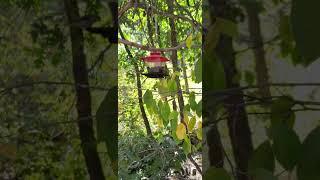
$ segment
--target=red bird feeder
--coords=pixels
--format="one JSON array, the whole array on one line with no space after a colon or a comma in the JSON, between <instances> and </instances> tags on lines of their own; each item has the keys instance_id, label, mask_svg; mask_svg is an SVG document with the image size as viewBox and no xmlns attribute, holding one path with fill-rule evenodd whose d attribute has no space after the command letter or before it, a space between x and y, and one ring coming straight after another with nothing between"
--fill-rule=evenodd
<instances>
[{"instance_id":1,"label":"red bird feeder","mask_svg":"<svg viewBox=\"0 0 320 180\"><path fill-rule=\"evenodd\" d=\"M167 76L168 76L168 71L166 67L166 62L169 61L166 57L161 56L161 53L159 52L151 52L149 56L140 58L145 62L145 63L147 67L147 73L144 73L142 74L150 78L163 78Z\"/></svg>"}]
</instances>

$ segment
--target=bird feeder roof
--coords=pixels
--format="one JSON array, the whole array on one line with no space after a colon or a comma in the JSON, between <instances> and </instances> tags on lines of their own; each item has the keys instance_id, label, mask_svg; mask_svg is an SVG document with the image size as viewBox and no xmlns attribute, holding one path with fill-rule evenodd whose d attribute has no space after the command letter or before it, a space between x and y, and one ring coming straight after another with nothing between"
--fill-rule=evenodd
<instances>
[{"instance_id":1,"label":"bird feeder roof","mask_svg":"<svg viewBox=\"0 0 320 180\"><path fill-rule=\"evenodd\" d=\"M149 56L145 57L142 57L141 59L146 62L165 62L170 61L165 57L161 56L161 53L159 52L151 52Z\"/></svg>"}]
</instances>

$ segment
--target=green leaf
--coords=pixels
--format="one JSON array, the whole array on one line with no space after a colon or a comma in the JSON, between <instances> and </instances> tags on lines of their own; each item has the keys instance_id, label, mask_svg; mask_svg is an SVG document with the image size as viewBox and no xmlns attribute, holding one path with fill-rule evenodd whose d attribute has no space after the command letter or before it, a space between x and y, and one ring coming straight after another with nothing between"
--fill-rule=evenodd
<instances>
[{"instance_id":1,"label":"green leaf","mask_svg":"<svg viewBox=\"0 0 320 180\"><path fill-rule=\"evenodd\" d=\"M187 38L186 41L186 47L190 49L192 46L192 42L193 38L191 33Z\"/></svg>"},{"instance_id":2,"label":"green leaf","mask_svg":"<svg viewBox=\"0 0 320 180\"><path fill-rule=\"evenodd\" d=\"M293 99L291 97L287 96L282 96L277 99L278 100L273 101L271 108L271 111L275 113L280 112L284 112L289 110L293 107L295 103Z\"/></svg>"},{"instance_id":3,"label":"green leaf","mask_svg":"<svg viewBox=\"0 0 320 180\"><path fill-rule=\"evenodd\" d=\"M224 68L220 60L218 60L214 53L211 52L214 50L205 50L204 55L204 69L203 86L207 88L205 89L208 91L215 91L220 90L225 88L225 79Z\"/></svg>"},{"instance_id":4,"label":"green leaf","mask_svg":"<svg viewBox=\"0 0 320 180\"><path fill-rule=\"evenodd\" d=\"M158 110L156 102L153 97L152 92L150 90L146 90L145 95L144 93L143 98L144 104L145 104L147 108L149 113L152 114L157 112Z\"/></svg>"},{"instance_id":5,"label":"green leaf","mask_svg":"<svg viewBox=\"0 0 320 180\"><path fill-rule=\"evenodd\" d=\"M118 139L118 113L117 115L118 107L118 90L116 86L109 90L99 107L96 113L97 127L97 133L98 141L105 141L108 153L108 154L112 162L114 172L118 171L117 165L118 153L118 144L114 143L114 139Z\"/></svg>"},{"instance_id":6,"label":"green leaf","mask_svg":"<svg viewBox=\"0 0 320 180\"><path fill-rule=\"evenodd\" d=\"M255 78L254 74L253 73L249 71L245 71L245 75L244 78L245 76L245 81L246 81L248 85L253 85Z\"/></svg>"},{"instance_id":7,"label":"green leaf","mask_svg":"<svg viewBox=\"0 0 320 180\"><path fill-rule=\"evenodd\" d=\"M289 55L295 53L293 52L295 48L294 41L291 28L290 19L288 15L281 15L280 19L279 32L280 38L281 40L280 45L282 57L286 57Z\"/></svg>"},{"instance_id":8,"label":"green leaf","mask_svg":"<svg viewBox=\"0 0 320 180\"><path fill-rule=\"evenodd\" d=\"M202 58L200 58L196 61L195 66L195 70L194 68L195 76L195 82L198 83L202 82Z\"/></svg>"},{"instance_id":9,"label":"green leaf","mask_svg":"<svg viewBox=\"0 0 320 180\"><path fill-rule=\"evenodd\" d=\"M254 151L252 156L249 162L249 171L252 172L257 169L261 169L259 168L265 169L271 172L274 172L275 166L275 162L273 153L271 145L269 141L267 140L258 146L256 150Z\"/></svg>"},{"instance_id":10,"label":"green leaf","mask_svg":"<svg viewBox=\"0 0 320 180\"><path fill-rule=\"evenodd\" d=\"M297 166L297 175L299 180L319 180L320 178L320 140L320 127L317 127L307 136L303 143L302 148L302 152L300 160Z\"/></svg>"},{"instance_id":11,"label":"green leaf","mask_svg":"<svg viewBox=\"0 0 320 180\"><path fill-rule=\"evenodd\" d=\"M255 169L251 174L253 178L253 180L275 180L279 179L277 177L273 175L273 173L264 169L260 169L262 168L258 169Z\"/></svg>"},{"instance_id":12,"label":"green leaf","mask_svg":"<svg viewBox=\"0 0 320 180\"><path fill-rule=\"evenodd\" d=\"M195 126L196 122L196 118L194 117L192 117L189 122L188 125L189 131L192 131Z\"/></svg>"},{"instance_id":13,"label":"green leaf","mask_svg":"<svg viewBox=\"0 0 320 180\"><path fill-rule=\"evenodd\" d=\"M201 117L202 115L202 100L200 100L197 105L196 113L198 117Z\"/></svg>"},{"instance_id":14,"label":"green leaf","mask_svg":"<svg viewBox=\"0 0 320 180\"><path fill-rule=\"evenodd\" d=\"M208 32L205 38L204 45L205 49L215 49L216 46L220 38L220 32L221 34L219 27L215 24L213 25L212 25L208 28ZM204 52L206 52L205 50Z\"/></svg>"},{"instance_id":15,"label":"green leaf","mask_svg":"<svg viewBox=\"0 0 320 180\"><path fill-rule=\"evenodd\" d=\"M299 159L301 152L301 144L298 136L297 135L294 130L293 130L287 126L282 124L278 124L277 126L272 127L271 132L272 132L273 146L273 150L278 161L286 170L291 171L297 163Z\"/></svg>"},{"instance_id":16,"label":"green leaf","mask_svg":"<svg viewBox=\"0 0 320 180\"><path fill-rule=\"evenodd\" d=\"M276 126L278 124L286 124L287 126L292 128L294 124L295 119L295 115L293 111L291 109L295 104L294 100L291 97L287 96L284 96L280 97L272 103L271 108L271 122L272 126Z\"/></svg>"},{"instance_id":17,"label":"green leaf","mask_svg":"<svg viewBox=\"0 0 320 180\"><path fill-rule=\"evenodd\" d=\"M170 114L170 125L173 138L174 137L176 137L176 132L178 121L178 114L180 114L176 111L172 111Z\"/></svg>"},{"instance_id":18,"label":"green leaf","mask_svg":"<svg viewBox=\"0 0 320 180\"><path fill-rule=\"evenodd\" d=\"M191 153L191 144L190 140L187 136L184 138L183 147L184 153L187 155Z\"/></svg>"},{"instance_id":19,"label":"green leaf","mask_svg":"<svg viewBox=\"0 0 320 180\"><path fill-rule=\"evenodd\" d=\"M163 103L162 104L161 108L159 105L159 111L160 109L162 119L163 121L163 125L166 126L167 126L169 122L170 108L170 107L167 101Z\"/></svg>"},{"instance_id":20,"label":"green leaf","mask_svg":"<svg viewBox=\"0 0 320 180\"><path fill-rule=\"evenodd\" d=\"M195 111L197 108L197 103L195 99L195 92L191 92L189 95L189 100L190 108Z\"/></svg>"},{"instance_id":21,"label":"green leaf","mask_svg":"<svg viewBox=\"0 0 320 180\"><path fill-rule=\"evenodd\" d=\"M178 89L177 90L177 86L176 83L174 79L170 79L167 81L167 85L169 92L170 90L170 95L173 96L176 94Z\"/></svg>"},{"instance_id":22,"label":"green leaf","mask_svg":"<svg viewBox=\"0 0 320 180\"><path fill-rule=\"evenodd\" d=\"M144 103L148 106L149 105L152 103L153 97L152 92L150 90L146 90L145 94L143 96Z\"/></svg>"},{"instance_id":23,"label":"green leaf","mask_svg":"<svg viewBox=\"0 0 320 180\"><path fill-rule=\"evenodd\" d=\"M238 35L238 31L237 24L229 20L220 18L216 18L216 22L215 22L218 27L220 31L221 32L231 37L234 37Z\"/></svg>"},{"instance_id":24,"label":"green leaf","mask_svg":"<svg viewBox=\"0 0 320 180\"><path fill-rule=\"evenodd\" d=\"M227 171L225 169L221 168L210 167L205 173L204 176L204 180L231 180L231 178Z\"/></svg>"},{"instance_id":25,"label":"green leaf","mask_svg":"<svg viewBox=\"0 0 320 180\"><path fill-rule=\"evenodd\" d=\"M158 91L161 96L161 97L166 98L164 97L170 96L175 94L175 92L171 92L169 89L167 80L163 79L162 79L158 82L157 82L156 86L158 89Z\"/></svg>"},{"instance_id":26,"label":"green leaf","mask_svg":"<svg viewBox=\"0 0 320 180\"><path fill-rule=\"evenodd\" d=\"M293 0L292 3L291 16L291 20L293 36L295 40L297 49L300 55L303 56L303 59L300 59L301 63L307 66L316 60L320 55L320 48L319 44L320 40L320 23L315 23L309 22L315 20L315 18L320 17L320 13L319 9L320 5L320 0L310 0L306 1L298 0Z\"/></svg>"}]
</instances>

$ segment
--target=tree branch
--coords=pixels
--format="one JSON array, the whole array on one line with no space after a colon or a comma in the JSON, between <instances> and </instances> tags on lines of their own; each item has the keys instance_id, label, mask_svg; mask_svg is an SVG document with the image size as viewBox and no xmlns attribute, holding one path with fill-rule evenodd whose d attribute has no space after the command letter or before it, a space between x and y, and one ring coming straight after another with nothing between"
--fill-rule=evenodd
<instances>
[{"instance_id":1,"label":"tree branch","mask_svg":"<svg viewBox=\"0 0 320 180\"><path fill-rule=\"evenodd\" d=\"M163 51L161 52L175 51L182 48L186 46L185 42L182 43L174 47L164 48L156 48L144 45L126 40L122 39L119 39L119 43L125 44L126 45L135 47L143 50L154 51Z\"/></svg>"}]
</instances>

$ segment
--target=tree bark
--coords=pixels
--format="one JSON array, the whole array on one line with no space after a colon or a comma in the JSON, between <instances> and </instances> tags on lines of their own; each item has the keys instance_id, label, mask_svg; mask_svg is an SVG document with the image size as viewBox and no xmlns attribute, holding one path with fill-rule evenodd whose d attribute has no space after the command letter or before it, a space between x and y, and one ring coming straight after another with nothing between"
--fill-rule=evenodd
<instances>
[{"instance_id":1,"label":"tree bark","mask_svg":"<svg viewBox=\"0 0 320 180\"><path fill-rule=\"evenodd\" d=\"M125 46L125 49L129 57L132 61L134 66L135 71L137 80L136 85L137 83L138 93L139 105L141 113L145 126L147 134L149 137L153 137L152 134L152 132L149 121L146 114L145 109L143 105L142 87L140 78L140 74L137 62L134 59L133 61L133 56L128 46L127 45L123 45ZM120 34L123 39L125 39L125 38L121 30L120 29Z\"/></svg>"},{"instance_id":2,"label":"tree bark","mask_svg":"<svg viewBox=\"0 0 320 180\"><path fill-rule=\"evenodd\" d=\"M244 103L243 95L243 91L239 91L234 94L232 94L224 101L225 107L228 113L227 123L236 166L236 180L249 180L250 176L248 174L248 162L253 150L251 135L248 119L244 106L240 106ZM226 88L236 88L240 87L239 83L233 81L234 76L237 75L237 68L236 70L234 51L232 43L233 43L232 38L226 35L222 34L221 35L215 51L219 60L221 60L224 67L226 82ZM211 6L211 11L210 15L212 20L218 17L230 20L235 22L235 14L233 14L232 5L230 1L222 0L210 0L209 2Z\"/></svg>"},{"instance_id":3,"label":"tree bark","mask_svg":"<svg viewBox=\"0 0 320 180\"><path fill-rule=\"evenodd\" d=\"M257 78L257 84L259 87L259 92L262 97L269 97L271 96L270 89L269 87L262 86L269 83L269 79L268 70L265 57L265 53L263 43L263 38L261 34L261 31L259 15L259 11L257 7L257 4L263 2L243 2L244 6L246 10L248 17L248 25L249 31L253 46L253 50L255 58L255 70Z\"/></svg>"},{"instance_id":4,"label":"tree bark","mask_svg":"<svg viewBox=\"0 0 320 180\"><path fill-rule=\"evenodd\" d=\"M89 175L91 180L103 180L105 179L102 167L97 149L97 143L94 135L92 115L91 114L91 99L88 79L86 59L84 52L84 39L82 30L78 27L70 26L70 31L72 51L73 67L73 73L74 77L77 101L76 107L78 115L78 124L79 131L82 149L86 164ZM76 0L64 0L65 9L68 19L70 25L79 18L79 12L77 2ZM86 119L85 121L81 120L81 122L79 119ZM78 86L77 84L80 84L84 86Z\"/></svg>"},{"instance_id":5,"label":"tree bark","mask_svg":"<svg viewBox=\"0 0 320 180\"><path fill-rule=\"evenodd\" d=\"M212 166L219 168L222 168L224 165L224 159L223 148L219 131L218 130L218 126L215 124L211 126L206 135L207 135L208 152L209 160L209 165ZM213 121L216 119L211 119L208 121ZM208 118L210 118L209 116Z\"/></svg>"}]
</instances>

